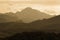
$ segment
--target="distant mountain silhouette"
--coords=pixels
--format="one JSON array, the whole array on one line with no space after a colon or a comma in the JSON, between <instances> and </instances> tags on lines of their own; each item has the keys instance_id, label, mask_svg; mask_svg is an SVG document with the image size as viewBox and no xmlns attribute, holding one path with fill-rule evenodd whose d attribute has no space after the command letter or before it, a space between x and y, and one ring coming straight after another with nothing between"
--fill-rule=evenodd
<instances>
[{"instance_id":1,"label":"distant mountain silhouette","mask_svg":"<svg viewBox=\"0 0 60 40\"><path fill-rule=\"evenodd\" d=\"M47 19L53 17L52 15L47 14L43 12L41 12L37 10L33 9L29 7L28 7L24 9L20 12L17 11L16 13L9 12L9 13L2 14L1 12L0 17L0 23L5 22L13 22L18 21L18 23L20 19L21 20L26 23L28 23L36 20L40 20Z\"/></svg>"},{"instance_id":2,"label":"distant mountain silhouette","mask_svg":"<svg viewBox=\"0 0 60 40\"><path fill-rule=\"evenodd\" d=\"M41 12L37 10L33 9L29 7L26 8L21 11L22 12L17 12L16 15L18 13L19 16L18 17L23 20L23 21L27 23L30 22L37 20L47 19L52 17L52 15L47 14L43 12Z\"/></svg>"}]
</instances>

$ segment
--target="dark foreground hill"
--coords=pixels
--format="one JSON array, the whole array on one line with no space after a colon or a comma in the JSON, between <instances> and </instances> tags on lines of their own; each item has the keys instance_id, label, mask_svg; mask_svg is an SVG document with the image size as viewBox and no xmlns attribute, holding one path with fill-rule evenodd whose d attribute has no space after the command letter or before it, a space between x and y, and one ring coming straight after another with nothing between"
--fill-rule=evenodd
<instances>
[{"instance_id":1,"label":"dark foreground hill","mask_svg":"<svg viewBox=\"0 0 60 40\"><path fill-rule=\"evenodd\" d=\"M36 32L29 32L17 33L9 37L4 38L3 40L60 40L60 33L58 33L50 32L52 33L48 32L44 32L38 31Z\"/></svg>"}]
</instances>

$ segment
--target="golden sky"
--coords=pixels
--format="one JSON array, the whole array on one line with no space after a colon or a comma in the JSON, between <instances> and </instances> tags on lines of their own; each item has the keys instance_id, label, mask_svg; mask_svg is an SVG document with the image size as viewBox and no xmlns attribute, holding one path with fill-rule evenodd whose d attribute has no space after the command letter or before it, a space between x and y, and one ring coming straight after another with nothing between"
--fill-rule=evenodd
<instances>
[{"instance_id":1,"label":"golden sky","mask_svg":"<svg viewBox=\"0 0 60 40\"><path fill-rule=\"evenodd\" d=\"M35 9L40 10L46 12L53 13L57 12L57 14L59 14L60 8L60 0L0 0L0 12L2 13L7 12L11 12L9 11L14 12L15 12L23 9L27 7L31 7Z\"/></svg>"}]
</instances>

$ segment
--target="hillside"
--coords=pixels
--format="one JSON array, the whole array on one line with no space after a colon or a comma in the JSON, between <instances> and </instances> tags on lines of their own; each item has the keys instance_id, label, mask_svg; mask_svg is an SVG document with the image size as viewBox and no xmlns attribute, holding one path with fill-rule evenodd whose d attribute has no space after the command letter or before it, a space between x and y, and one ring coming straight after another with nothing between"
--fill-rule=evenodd
<instances>
[{"instance_id":1,"label":"hillside","mask_svg":"<svg viewBox=\"0 0 60 40\"><path fill-rule=\"evenodd\" d=\"M49 19L40 20L37 20L33 22L32 22L29 24L30 26L38 29L38 30L42 30L51 31L59 31L60 33L60 15Z\"/></svg>"},{"instance_id":2,"label":"hillside","mask_svg":"<svg viewBox=\"0 0 60 40\"><path fill-rule=\"evenodd\" d=\"M6 13L4 14L0 13L0 23L9 22L14 22L18 20L18 18L14 13L8 12L10 13Z\"/></svg>"}]
</instances>

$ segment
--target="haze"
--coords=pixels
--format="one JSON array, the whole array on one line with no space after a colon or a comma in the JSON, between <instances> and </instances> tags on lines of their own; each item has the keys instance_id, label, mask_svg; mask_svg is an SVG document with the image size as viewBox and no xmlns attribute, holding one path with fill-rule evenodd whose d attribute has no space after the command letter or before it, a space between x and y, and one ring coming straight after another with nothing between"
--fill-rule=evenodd
<instances>
[{"instance_id":1,"label":"haze","mask_svg":"<svg viewBox=\"0 0 60 40\"><path fill-rule=\"evenodd\" d=\"M45 12L49 14L55 15L59 15L60 13L60 0L0 0L0 13L10 12L14 12L15 14L16 11L20 11L27 7L32 7L34 9L41 10L39 11Z\"/></svg>"}]
</instances>

